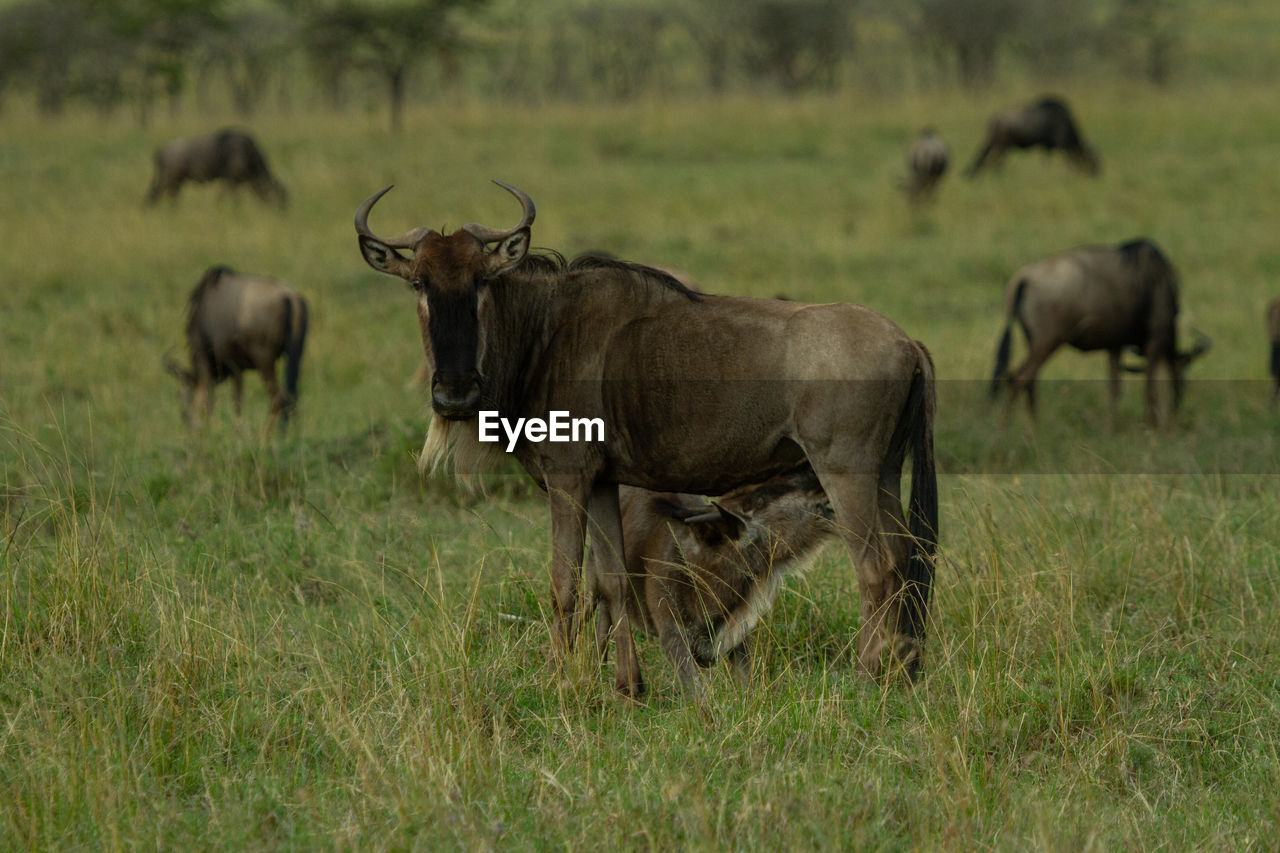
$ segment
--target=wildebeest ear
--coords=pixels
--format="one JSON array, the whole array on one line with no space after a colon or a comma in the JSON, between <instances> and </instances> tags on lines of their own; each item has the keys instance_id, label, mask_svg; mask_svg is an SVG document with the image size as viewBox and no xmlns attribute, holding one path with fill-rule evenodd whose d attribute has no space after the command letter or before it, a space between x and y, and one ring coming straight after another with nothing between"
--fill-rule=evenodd
<instances>
[{"instance_id":1,"label":"wildebeest ear","mask_svg":"<svg viewBox=\"0 0 1280 853\"><path fill-rule=\"evenodd\" d=\"M684 523L696 534L705 539L723 536L732 539L738 539L749 524L744 517L733 512L718 503L712 502L710 510L683 518Z\"/></svg>"},{"instance_id":2,"label":"wildebeest ear","mask_svg":"<svg viewBox=\"0 0 1280 853\"><path fill-rule=\"evenodd\" d=\"M528 252L530 241L530 231L527 227L519 230L498 242L488 255L488 275L492 276L497 275L514 267L522 261Z\"/></svg>"},{"instance_id":3,"label":"wildebeest ear","mask_svg":"<svg viewBox=\"0 0 1280 853\"><path fill-rule=\"evenodd\" d=\"M400 277L407 280L410 276L410 265L409 261L388 245L372 237L360 235L358 239L362 254L367 263L374 269L380 272Z\"/></svg>"}]
</instances>

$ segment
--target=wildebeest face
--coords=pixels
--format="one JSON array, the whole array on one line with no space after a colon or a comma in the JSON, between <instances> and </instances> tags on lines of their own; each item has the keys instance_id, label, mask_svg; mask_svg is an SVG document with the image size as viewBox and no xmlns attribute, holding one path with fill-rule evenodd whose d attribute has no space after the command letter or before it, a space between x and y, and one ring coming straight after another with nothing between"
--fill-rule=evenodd
<instances>
[{"instance_id":1,"label":"wildebeest face","mask_svg":"<svg viewBox=\"0 0 1280 853\"><path fill-rule=\"evenodd\" d=\"M367 229L368 210L390 187L367 200L356 213L356 227L363 256L374 269L406 279L418 295L418 312L424 347L433 371L431 386L433 410L444 418L463 421L477 415L483 391L482 366L485 340L482 317L488 282L518 265L528 252L531 225L535 212L531 199L518 189L499 183L521 201L524 212L521 223L507 231L498 231L479 225L468 225L448 236L421 227L392 240L382 240ZM396 249L412 250L412 258L403 256Z\"/></svg>"},{"instance_id":2,"label":"wildebeest face","mask_svg":"<svg viewBox=\"0 0 1280 853\"><path fill-rule=\"evenodd\" d=\"M193 419L193 407L196 379L193 372L180 366L170 353L166 353L163 363L165 370L177 379L180 384L180 401L182 417L185 424L191 426Z\"/></svg>"}]
</instances>

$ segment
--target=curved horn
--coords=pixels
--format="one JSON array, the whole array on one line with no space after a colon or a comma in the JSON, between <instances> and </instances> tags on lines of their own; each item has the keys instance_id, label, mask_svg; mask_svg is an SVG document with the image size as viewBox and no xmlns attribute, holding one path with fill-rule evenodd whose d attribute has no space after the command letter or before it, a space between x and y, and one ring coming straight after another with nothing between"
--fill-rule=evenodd
<instances>
[{"instance_id":1,"label":"curved horn","mask_svg":"<svg viewBox=\"0 0 1280 853\"><path fill-rule=\"evenodd\" d=\"M533 222L536 215L536 208L531 198L524 191L496 179L493 182L513 195L519 200L522 206L522 217L520 223L513 228L504 231L473 223L467 225L462 228L485 244L499 242L530 226Z\"/></svg>"},{"instance_id":2,"label":"curved horn","mask_svg":"<svg viewBox=\"0 0 1280 853\"><path fill-rule=\"evenodd\" d=\"M357 209L354 220L354 224L358 235L372 239L392 248L413 249L421 238L429 233L431 229L421 226L392 239L384 239L379 237L370 230L367 223L368 216L375 203L384 195L391 190L394 185L388 185L387 187L366 199Z\"/></svg>"}]
</instances>

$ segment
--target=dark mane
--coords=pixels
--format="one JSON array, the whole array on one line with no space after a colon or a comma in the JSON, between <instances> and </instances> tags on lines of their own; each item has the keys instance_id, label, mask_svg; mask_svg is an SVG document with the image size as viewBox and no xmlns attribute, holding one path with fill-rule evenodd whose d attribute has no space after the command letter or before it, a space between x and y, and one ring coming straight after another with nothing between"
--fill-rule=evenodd
<instances>
[{"instance_id":1,"label":"dark mane","mask_svg":"<svg viewBox=\"0 0 1280 853\"><path fill-rule=\"evenodd\" d=\"M186 330L190 332L194 324L198 307L209 290L213 288L224 274L229 275L234 274L234 270L225 265L216 265L211 267L206 271L189 296L187 307L187 319Z\"/></svg>"},{"instance_id":2,"label":"dark mane","mask_svg":"<svg viewBox=\"0 0 1280 853\"><path fill-rule=\"evenodd\" d=\"M571 272L601 270L627 273L632 282L639 285L659 287L682 295L694 302L700 302L702 294L689 288L677 278L661 270L641 264L593 253L586 253L575 257L568 265L567 270Z\"/></svg>"}]
</instances>

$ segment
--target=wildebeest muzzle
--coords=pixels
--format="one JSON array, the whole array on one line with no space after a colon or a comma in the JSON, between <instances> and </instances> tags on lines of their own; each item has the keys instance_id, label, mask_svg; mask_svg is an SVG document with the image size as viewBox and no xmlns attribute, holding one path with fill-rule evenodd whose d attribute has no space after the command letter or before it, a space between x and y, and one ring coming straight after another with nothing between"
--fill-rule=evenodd
<instances>
[{"instance_id":1,"label":"wildebeest muzzle","mask_svg":"<svg viewBox=\"0 0 1280 853\"><path fill-rule=\"evenodd\" d=\"M481 391L480 375L474 371L463 373L447 373L437 370L433 375L431 384L432 406L435 413L449 420L465 420L476 416L479 410Z\"/></svg>"}]
</instances>

